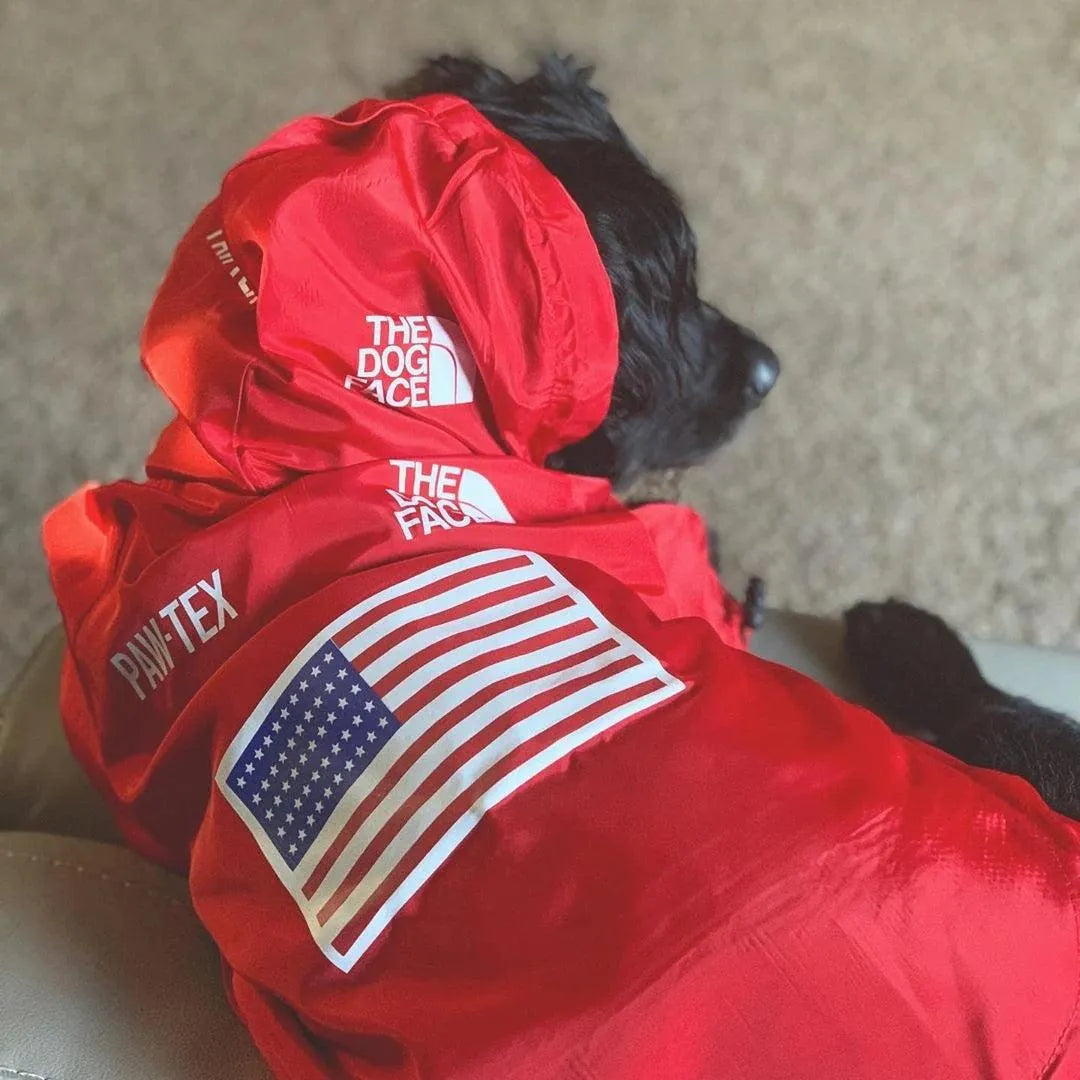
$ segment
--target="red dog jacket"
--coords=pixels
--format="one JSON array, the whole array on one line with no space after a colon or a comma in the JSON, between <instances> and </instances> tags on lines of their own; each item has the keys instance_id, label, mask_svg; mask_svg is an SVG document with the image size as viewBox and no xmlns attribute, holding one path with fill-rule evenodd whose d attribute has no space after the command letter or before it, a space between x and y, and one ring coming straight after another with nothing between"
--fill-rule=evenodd
<instances>
[{"instance_id":1,"label":"red dog jacket","mask_svg":"<svg viewBox=\"0 0 1080 1080\"><path fill-rule=\"evenodd\" d=\"M69 641L61 701L71 743L137 851L189 874L195 907L220 949L229 997L280 1078L445 1078L449 1080L764 1080L1078 1077L1077 826L1051 812L1025 782L962 765L796 675L745 654L736 609L711 574L699 519L674 506L624 510L604 482L545 471L546 456L597 427L608 405L617 359L617 328L609 282L581 215L554 177L460 99L437 96L410 103L364 102L335 118L290 123L238 163L180 245L144 328L143 363L178 412L147 461L148 480L84 489L48 516L44 538Z\"/></svg>"}]
</instances>

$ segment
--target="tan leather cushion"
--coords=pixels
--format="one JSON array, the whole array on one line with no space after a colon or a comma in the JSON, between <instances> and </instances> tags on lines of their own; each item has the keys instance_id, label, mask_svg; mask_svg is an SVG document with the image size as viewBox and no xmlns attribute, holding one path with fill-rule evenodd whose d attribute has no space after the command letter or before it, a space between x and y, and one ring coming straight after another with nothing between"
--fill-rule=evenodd
<instances>
[{"instance_id":1,"label":"tan leather cushion","mask_svg":"<svg viewBox=\"0 0 1080 1080\"><path fill-rule=\"evenodd\" d=\"M0 833L0 1076L68 1080L190 1080L219 1077L235 1080L267 1080L269 1073L224 999L215 949L196 920L186 895L186 882L113 845L31 833Z\"/></svg>"},{"instance_id":2,"label":"tan leather cushion","mask_svg":"<svg viewBox=\"0 0 1080 1080\"><path fill-rule=\"evenodd\" d=\"M47 635L0 702L0 829L37 831L116 842L120 838L107 809L73 757L59 721L58 700L59 671L64 638L59 627Z\"/></svg>"}]
</instances>

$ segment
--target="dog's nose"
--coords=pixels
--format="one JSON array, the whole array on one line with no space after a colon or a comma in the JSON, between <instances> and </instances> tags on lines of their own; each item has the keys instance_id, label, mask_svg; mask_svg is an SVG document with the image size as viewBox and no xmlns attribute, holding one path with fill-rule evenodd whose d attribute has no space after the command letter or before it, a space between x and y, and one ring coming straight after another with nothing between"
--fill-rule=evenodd
<instances>
[{"instance_id":1,"label":"dog's nose","mask_svg":"<svg viewBox=\"0 0 1080 1080\"><path fill-rule=\"evenodd\" d=\"M746 347L745 354L747 377L746 385L748 394L758 400L763 399L775 385L780 372L780 363L775 353L761 342L751 340Z\"/></svg>"}]
</instances>

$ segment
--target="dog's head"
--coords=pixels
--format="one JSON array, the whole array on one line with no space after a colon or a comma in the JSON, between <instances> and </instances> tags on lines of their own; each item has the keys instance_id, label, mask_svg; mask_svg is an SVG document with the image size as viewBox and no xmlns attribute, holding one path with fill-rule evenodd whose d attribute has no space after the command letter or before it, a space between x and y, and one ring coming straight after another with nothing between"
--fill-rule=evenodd
<instances>
[{"instance_id":1,"label":"dog's head","mask_svg":"<svg viewBox=\"0 0 1080 1080\"><path fill-rule=\"evenodd\" d=\"M407 93L449 92L468 99L495 125L527 147L558 178L582 210L610 277L619 320L619 361L610 409L601 427L589 437L554 454L547 463L553 468L626 482L644 470L688 465L701 459L727 439L771 389L780 371L777 356L753 335L697 295L695 237L675 194L650 168L610 116L604 95L589 85L590 69L579 69L570 59L548 57L534 76L518 83L501 71L471 59L444 57L429 62L406 86Z\"/></svg>"}]
</instances>

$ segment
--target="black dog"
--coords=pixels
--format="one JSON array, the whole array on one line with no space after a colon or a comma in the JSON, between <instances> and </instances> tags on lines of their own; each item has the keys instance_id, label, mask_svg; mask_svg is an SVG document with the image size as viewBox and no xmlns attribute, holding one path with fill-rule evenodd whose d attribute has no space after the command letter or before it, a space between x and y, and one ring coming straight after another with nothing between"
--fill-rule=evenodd
<instances>
[{"instance_id":1,"label":"black dog","mask_svg":"<svg viewBox=\"0 0 1080 1080\"><path fill-rule=\"evenodd\" d=\"M955 632L938 617L910 605L894 600L884 603L862 603L845 614L845 649L873 707L898 730L930 738L945 751L970 764L1014 774L1026 778L1055 810L1080 821L1080 725L1062 715L998 690L984 679L972 655Z\"/></svg>"},{"instance_id":2,"label":"black dog","mask_svg":"<svg viewBox=\"0 0 1080 1080\"><path fill-rule=\"evenodd\" d=\"M761 402L780 374L777 356L753 335L700 298L696 289L696 239L675 195L634 148L609 113L604 95L588 84L592 72L554 55L542 61L538 73L520 82L476 60L448 57L432 60L401 89L409 96L444 91L466 98L496 126L524 145L558 178L584 214L612 284L619 322L619 361L609 413L601 427L585 439L553 455L547 465L563 471L607 477L623 485L645 470L686 466L703 458L733 434L741 419Z\"/></svg>"},{"instance_id":3,"label":"black dog","mask_svg":"<svg viewBox=\"0 0 1080 1080\"><path fill-rule=\"evenodd\" d=\"M550 467L626 483L646 469L684 466L699 460L728 439L771 389L780 371L776 356L753 335L697 296L695 237L674 193L650 168L611 117L603 95L588 84L591 71L559 57L545 58L536 74L522 82L476 60L444 57L429 62L404 88L409 95L446 91L467 98L495 125L521 142L561 181L583 212L610 277L619 318L620 354L611 407L603 425L586 439L551 456ZM1080 819L1080 729L1065 718L996 690L985 681L963 643L940 619L894 601L884 605L861 605L847 614L847 650L874 704L897 728L925 733L961 760L1025 776L1060 811ZM764 596L760 579L751 579L744 611L748 625L760 624Z\"/></svg>"}]
</instances>

